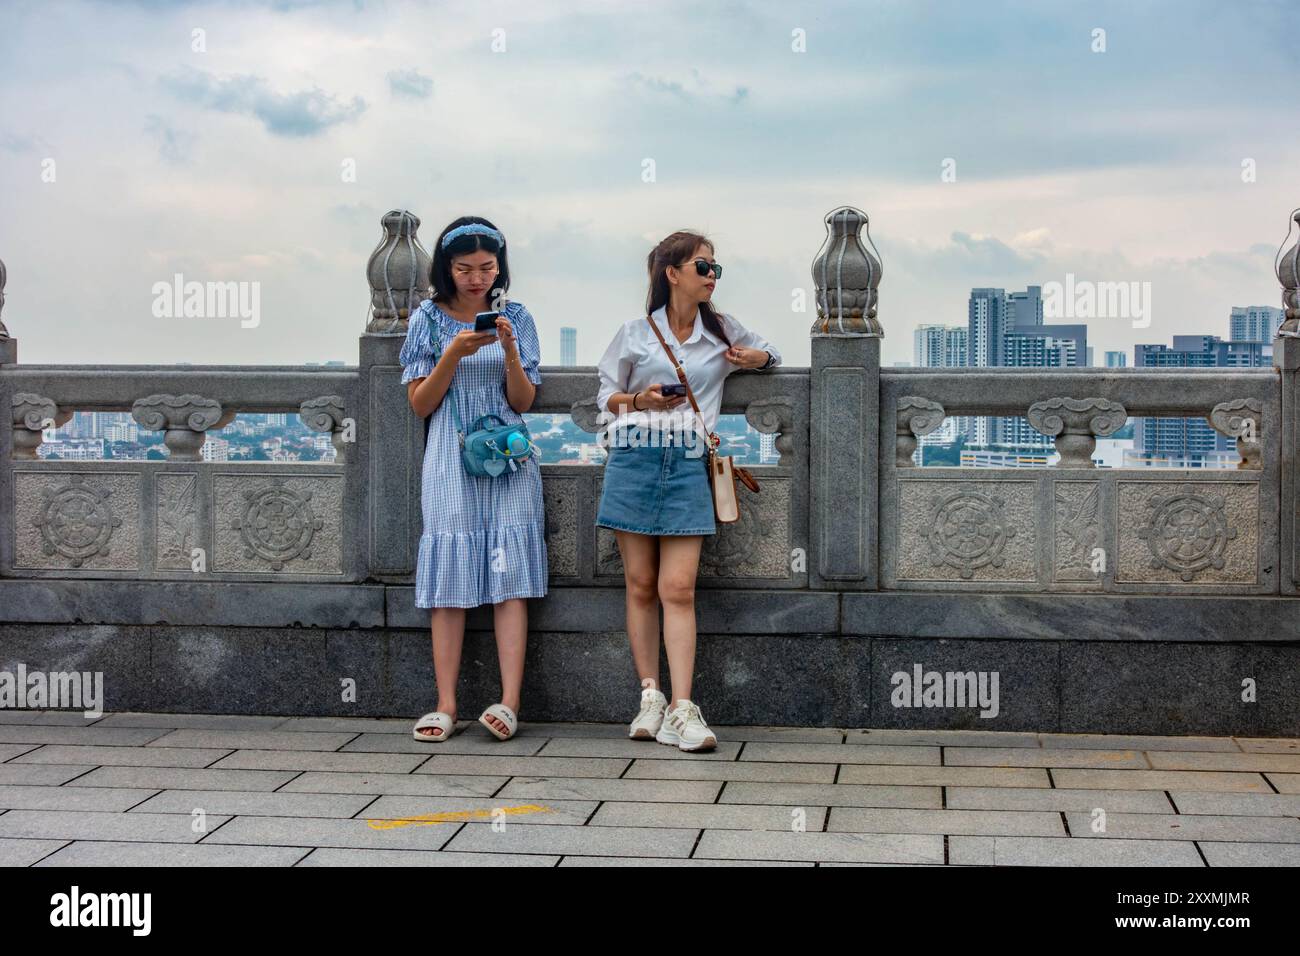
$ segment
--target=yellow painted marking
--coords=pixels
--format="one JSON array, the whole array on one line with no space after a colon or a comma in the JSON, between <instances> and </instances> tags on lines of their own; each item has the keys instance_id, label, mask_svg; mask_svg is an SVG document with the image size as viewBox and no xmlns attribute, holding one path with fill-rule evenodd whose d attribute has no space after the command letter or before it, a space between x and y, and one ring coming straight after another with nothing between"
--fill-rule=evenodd
<instances>
[{"instance_id":1,"label":"yellow painted marking","mask_svg":"<svg viewBox=\"0 0 1300 956\"><path fill-rule=\"evenodd\" d=\"M507 815L518 815L536 813L554 812L551 808L532 804L488 809L440 812L411 817L388 819L367 819L370 828L378 830L388 830L413 825L430 825L481 819L491 819L497 811Z\"/></svg>"}]
</instances>

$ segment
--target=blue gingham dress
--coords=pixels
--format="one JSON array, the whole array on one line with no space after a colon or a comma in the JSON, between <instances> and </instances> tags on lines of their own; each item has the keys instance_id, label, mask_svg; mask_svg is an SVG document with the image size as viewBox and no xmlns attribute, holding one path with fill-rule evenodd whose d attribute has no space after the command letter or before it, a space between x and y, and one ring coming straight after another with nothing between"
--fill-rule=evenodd
<instances>
[{"instance_id":1,"label":"blue gingham dress","mask_svg":"<svg viewBox=\"0 0 1300 956\"><path fill-rule=\"evenodd\" d=\"M421 487L423 524L416 564L416 607L473 607L514 598L542 597L547 593L548 573L541 471L536 457L496 477L476 477L465 471L450 400L455 400L463 427L468 431L479 416L493 412L510 425L524 421L509 405L505 393L505 352L496 340L459 361L448 394L433 414L423 461ZM437 335L442 353L460 330L473 327L450 317L428 298L410 316L407 337L400 353L403 384L431 374L435 361L432 335ZM530 382L540 384L540 347L534 319L522 304L510 301L503 310L515 332L521 363Z\"/></svg>"}]
</instances>

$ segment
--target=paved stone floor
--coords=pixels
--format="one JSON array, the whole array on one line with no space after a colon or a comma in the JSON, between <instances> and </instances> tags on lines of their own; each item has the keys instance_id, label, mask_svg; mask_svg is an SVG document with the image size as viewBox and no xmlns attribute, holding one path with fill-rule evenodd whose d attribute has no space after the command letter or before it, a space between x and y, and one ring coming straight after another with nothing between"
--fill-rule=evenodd
<instances>
[{"instance_id":1,"label":"paved stone floor","mask_svg":"<svg viewBox=\"0 0 1300 956\"><path fill-rule=\"evenodd\" d=\"M986 732L715 727L721 742L713 754L692 756L653 742L629 741L624 725L524 723L515 739L500 743L471 721L445 743L424 744L411 739L412 720L146 714L121 713L90 721L75 713L0 711L0 863L11 866L178 865L617 865L648 861L697 864L1122 865L1151 866L1300 865L1300 739L1105 736Z\"/></svg>"}]
</instances>

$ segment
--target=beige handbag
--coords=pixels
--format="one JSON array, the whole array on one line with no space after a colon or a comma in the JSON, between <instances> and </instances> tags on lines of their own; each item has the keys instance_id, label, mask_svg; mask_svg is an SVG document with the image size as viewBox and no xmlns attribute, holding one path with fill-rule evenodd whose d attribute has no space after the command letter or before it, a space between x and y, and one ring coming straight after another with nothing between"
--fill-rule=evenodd
<instances>
[{"instance_id":1,"label":"beige handbag","mask_svg":"<svg viewBox=\"0 0 1300 956\"><path fill-rule=\"evenodd\" d=\"M759 485L750 472L744 467L734 464L733 456L722 456L715 453L721 438L708 430L688 381L674 354L651 317L647 315L647 319L668 356L680 382L685 386L688 398L701 424L708 436L707 462L716 519L719 523L735 523L739 518L737 480L742 481L752 492L759 493Z\"/></svg>"}]
</instances>

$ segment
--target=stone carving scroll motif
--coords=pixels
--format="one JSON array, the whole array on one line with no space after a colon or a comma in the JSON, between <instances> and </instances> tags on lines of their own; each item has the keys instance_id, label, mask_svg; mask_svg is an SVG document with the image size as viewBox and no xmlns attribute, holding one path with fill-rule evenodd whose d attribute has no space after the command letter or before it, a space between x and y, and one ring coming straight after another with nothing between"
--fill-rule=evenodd
<instances>
[{"instance_id":1,"label":"stone carving scroll motif","mask_svg":"<svg viewBox=\"0 0 1300 956\"><path fill-rule=\"evenodd\" d=\"M1261 470L1262 466L1262 447L1260 439L1260 426L1262 414L1262 402L1257 399L1238 399L1215 405L1207 420L1215 430L1226 437L1235 438L1238 453L1241 458L1237 469Z\"/></svg>"},{"instance_id":2,"label":"stone carving scroll motif","mask_svg":"<svg viewBox=\"0 0 1300 956\"><path fill-rule=\"evenodd\" d=\"M310 430L329 434L336 453L336 463L343 464L346 459L346 450L349 442L345 441L343 397L335 395L326 395L300 403L299 417Z\"/></svg>"},{"instance_id":3,"label":"stone carving scroll motif","mask_svg":"<svg viewBox=\"0 0 1300 956\"><path fill-rule=\"evenodd\" d=\"M794 420L793 406L789 398L782 397L772 397L753 401L746 407L745 416L747 423L761 433L777 435L774 444L779 455L777 465L788 465L792 463L794 449L793 444L794 437L792 433Z\"/></svg>"},{"instance_id":4,"label":"stone carving scroll motif","mask_svg":"<svg viewBox=\"0 0 1300 956\"><path fill-rule=\"evenodd\" d=\"M1120 403L1098 397L1079 399L1060 397L1033 403L1028 410L1027 419L1031 427L1042 434L1055 437L1055 447L1061 457L1056 467L1093 468L1092 454L1096 446L1096 438L1110 435L1122 428L1128 419L1127 410Z\"/></svg>"},{"instance_id":5,"label":"stone carving scroll motif","mask_svg":"<svg viewBox=\"0 0 1300 956\"><path fill-rule=\"evenodd\" d=\"M59 408L53 400L34 393L19 392L12 395L13 460L37 460L37 451L42 441L43 429L62 426L72 418L73 410Z\"/></svg>"},{"instance_id":6,"label":"stone carving scroll motif","mask_svg":"<svg viewBox=\"0 0 1300 956\"><path fill-rule=\"evenodd\" d=\"M142 427L148 430L164 432L164 443L168 448L171 461L201 461L201 451L208 430L222 428L235 418L236 410L225 411L217 401L192 394L179 395L156 394L134 401L131 412L133 419Z\"/></svg>"},{"instance_id":7,"label":"stone carving scroll motif","mask_svg":"<svg viewBox=\"0 0 1300 956\"><path fill-rule=\"evenodd\" d=\"M898 399L896 419L896 468L913 467L912 457L916 450L917 438L933 432L943 425L946 415L945 410L941 404L918 396L903 396Z\"/></svg>"},{"instance_id":8,"label":"stone carving scroll motif","mask_svg":"<svg viewBox=\"0 0 1300 956\"><path fill-rule=\"evenodd\" d=\"M572 403L570 412L571 418L575 424L585 432L590 433L595 433L599 431L602 424L600 411L597 406L596 400L592 398ZM607 411L606 416L610 416Z\"/></svg>"}]
</instances>

